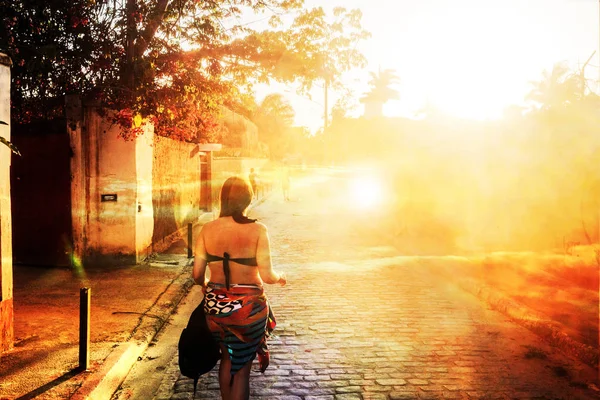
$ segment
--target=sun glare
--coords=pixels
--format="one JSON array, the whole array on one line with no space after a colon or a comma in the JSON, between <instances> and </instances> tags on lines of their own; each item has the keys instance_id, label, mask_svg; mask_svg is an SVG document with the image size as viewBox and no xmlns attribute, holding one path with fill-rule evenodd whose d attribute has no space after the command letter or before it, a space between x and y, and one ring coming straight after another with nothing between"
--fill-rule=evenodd
<instances>
[{"instance_id":1,"label":"sun glare","mask_svg":"<svg viewBox=\"0 0 600 400\"><path fill-rule=\"evenodd\" d=\"M557 35L546 26L529 17L534 7L509 0L507 4L469 0L446 2L430 0L426 4L413 6L409 11L411 18L396 24L388 24L389 28L379 31L377 27L369 44L368 56L383 61L384 67L396 70L401 79L398 89L401 93L399 101L392 102L384 109L387 116L413 116L428 102L443 113L457 117L479 120L501 118L505 108L512 104L522 104L530 82L541 73L540 65L549 65L544 56L546 43Z\"/></svg>"},{"instance_id":2,"label":"sun glare","mask_svg":"<svg viewBox=\"0 0 600 400\"><path fill-rule=\"evenodd\" d=\"M371 176L357 176L352 180L350 189L351 195L351 203L355 208L368 209L373 208L381 203L383 199L382 187L381 183L375 178Z\"/></svg>"}]
</instances>

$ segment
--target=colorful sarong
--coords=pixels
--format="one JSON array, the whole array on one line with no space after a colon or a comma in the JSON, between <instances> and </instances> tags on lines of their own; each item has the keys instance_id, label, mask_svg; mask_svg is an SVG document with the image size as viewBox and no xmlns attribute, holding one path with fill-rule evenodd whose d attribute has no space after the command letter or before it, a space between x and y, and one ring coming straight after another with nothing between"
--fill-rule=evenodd
<instances>
[{"instance_id":1,"label":"colorful sarong","mask_svg":"<svg viewBox=\"0 0 600 400\"><path fill-rule=\"evenodd\" d=\"M230 285L229 291L223 284L209 282L205 292L205 304L204 308L209 328L217 342L224 345L228 351L231 362L231 376L233 382L233 377L244 365L253 360L258 353L261 372L265 371L269 363L269 354L266 340L274 329L276 324L275 319L271 311L262 287L258 285Z\"/></svg>"}]
</instances>

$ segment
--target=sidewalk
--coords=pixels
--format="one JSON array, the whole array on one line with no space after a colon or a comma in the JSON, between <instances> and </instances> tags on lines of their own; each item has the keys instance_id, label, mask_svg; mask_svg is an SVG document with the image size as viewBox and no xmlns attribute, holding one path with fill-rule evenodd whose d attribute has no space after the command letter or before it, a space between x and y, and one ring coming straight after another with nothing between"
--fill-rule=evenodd
<instances>
[{"instance_id":1,"label":"sidewalk","mask_svg":"<svg viewBox=\"0 0 600 400\"><path fill-rule=\"evenodd\" d=\"M187 256L186 244L181 240L174 244L166 254L161 254L143 264L118 267L86 269L78 273L67 268L44 268L16 265L14 269L15 348L0 357L0 399L24 399L109 398L135 361L143 352L157 332L192 286L191 263ZM91 287L91 326L90 367L88 371L78 372L79 342L79 290L83 287Z\"/></svg>"},{"instance_id":2,"label":"sidewalk","mask_svg":"<svg viewBox=\"0 0 600 400\"><path fill-rule=\"evenodd\" d=\"M187 243L181 238L166 251L139 265L103 268L99 267L77 271L66 268L37 267L18 265L13 267L14 283L15 348L0 355L0 400L27 399L109 399L135 363L193 285L191 260L187 258ZM79 359L79 292L82 287L91 287L90 366L89 371L78 371ZM204 222L213 219L207 214L194 225L195 238ZM268 195L250 204L252 208L264 202Z\"/></svg>"}]
</instances>

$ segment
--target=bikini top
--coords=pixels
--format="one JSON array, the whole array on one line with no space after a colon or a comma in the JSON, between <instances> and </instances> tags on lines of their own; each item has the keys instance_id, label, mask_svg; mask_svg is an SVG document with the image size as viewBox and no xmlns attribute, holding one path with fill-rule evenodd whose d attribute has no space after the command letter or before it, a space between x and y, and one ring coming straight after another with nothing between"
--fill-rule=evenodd
<instances>
[{"instance_id":1,"label":"bikini top","mask_svg":"<svg viewBox=\"0 0 600 400\"><path fill-rule=\"evenodd\" d=\"M206 253L206 262L219 261L223 261L223 267L226 283L226 287L229 291L230 274L230 270L229 261L248 266L258 266L257 262L256 257L250 258L230 258L229 253L225 252L223 257L222 257Z\"/></svg>"},{"instance_id":2,"label":"bikini top","mask_svg":"<svg viewBox=\"0 0 600 400\"><path fill-rule=\"evenodd\" d=\"M218 261L223 261L223 265L224 273L226 281L226 287L229 291L230 271L229 261L248 266L258 266L257 262L256 257L252 258L230 258L230 255L225 251L223 257L212 255L207 253L207 262ZM236 212L231 215L234 221L239 224L245 224L252 223L256 222L256 219L252 219L247 217L240 212Z\"/></svg>"}]
</instances>

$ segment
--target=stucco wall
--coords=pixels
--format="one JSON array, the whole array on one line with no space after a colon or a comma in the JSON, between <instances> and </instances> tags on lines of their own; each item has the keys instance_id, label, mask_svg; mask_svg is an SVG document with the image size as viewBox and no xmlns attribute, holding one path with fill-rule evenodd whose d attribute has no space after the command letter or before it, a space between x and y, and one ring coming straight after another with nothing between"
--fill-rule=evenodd
<instances>
[{"instance_id":1,"label":"stucco wall","mask_svg":"<svg viewBox=\"0 0 600 400\"><path fill-rule=\"evenodd\" d=\"M152 241L154 226L153 191L153 175L154 135L153 127L147 125L145 134L137 138L136 149L136 178L137 198L135 218L136 233L135 242L136 253L138 262L149 255L147 249L151 245Z\"/></svg>"},{"instance_id":2,"label":"stucco wall","mask_svg":"<svg viewBox=\"0 0 600 400\"><path fill-rule=\"evenodd\" d=\"M11 153L7 146L0 144L0 351L9 350L13 345L13 298L12 261L12 232L10 186L10 173ZM5 55L0 52L0 120L10 124L10 70L11 60ZM10 125L0 125L0 135L10 141Z\"/></svg>"},{"instance_id":3,"label":"stucco wall","mask_svg":"<svg viewBox=\"0 0 600 400\"><path fill-rule=\"evenodd\" d=\"M154 251L161 251L171 243L170 236L179 230L187 228L187 223L192 223L198 219L200 211L201 188L200 181L200 153L196 144L186 143L162 137L154 136L154 149L152 170L153 190L152 200L154 211L154 231L152 239Z\"/></svg>"},{"instance_id":4,"label":"stucco wall","mask_svg":"<svg viewBox=\"0 0 600 400\"><path fill-rule=\"evenodd\" d=\"M84 213L85 218L81 219L74 216L73 221L75 248L80 248L84 263L118 264L139 262L147 255L146 250L151 244L153 224L152 187L153 127L146 124L144 133L134 140L126 141L119 136L119 128L97 113L97 107L87 106L82 110L83 124L74 124L77 116L69 115L69 128L75 153L72 173L74 184L72 190L74 213ZM113 201L107 201L106 196L113 196ZM82 129L86 133L77 140ZM82 231L81 237L75 234ZM83 223L83 227L75 226Z\"/></svg>"}]
</instances>

